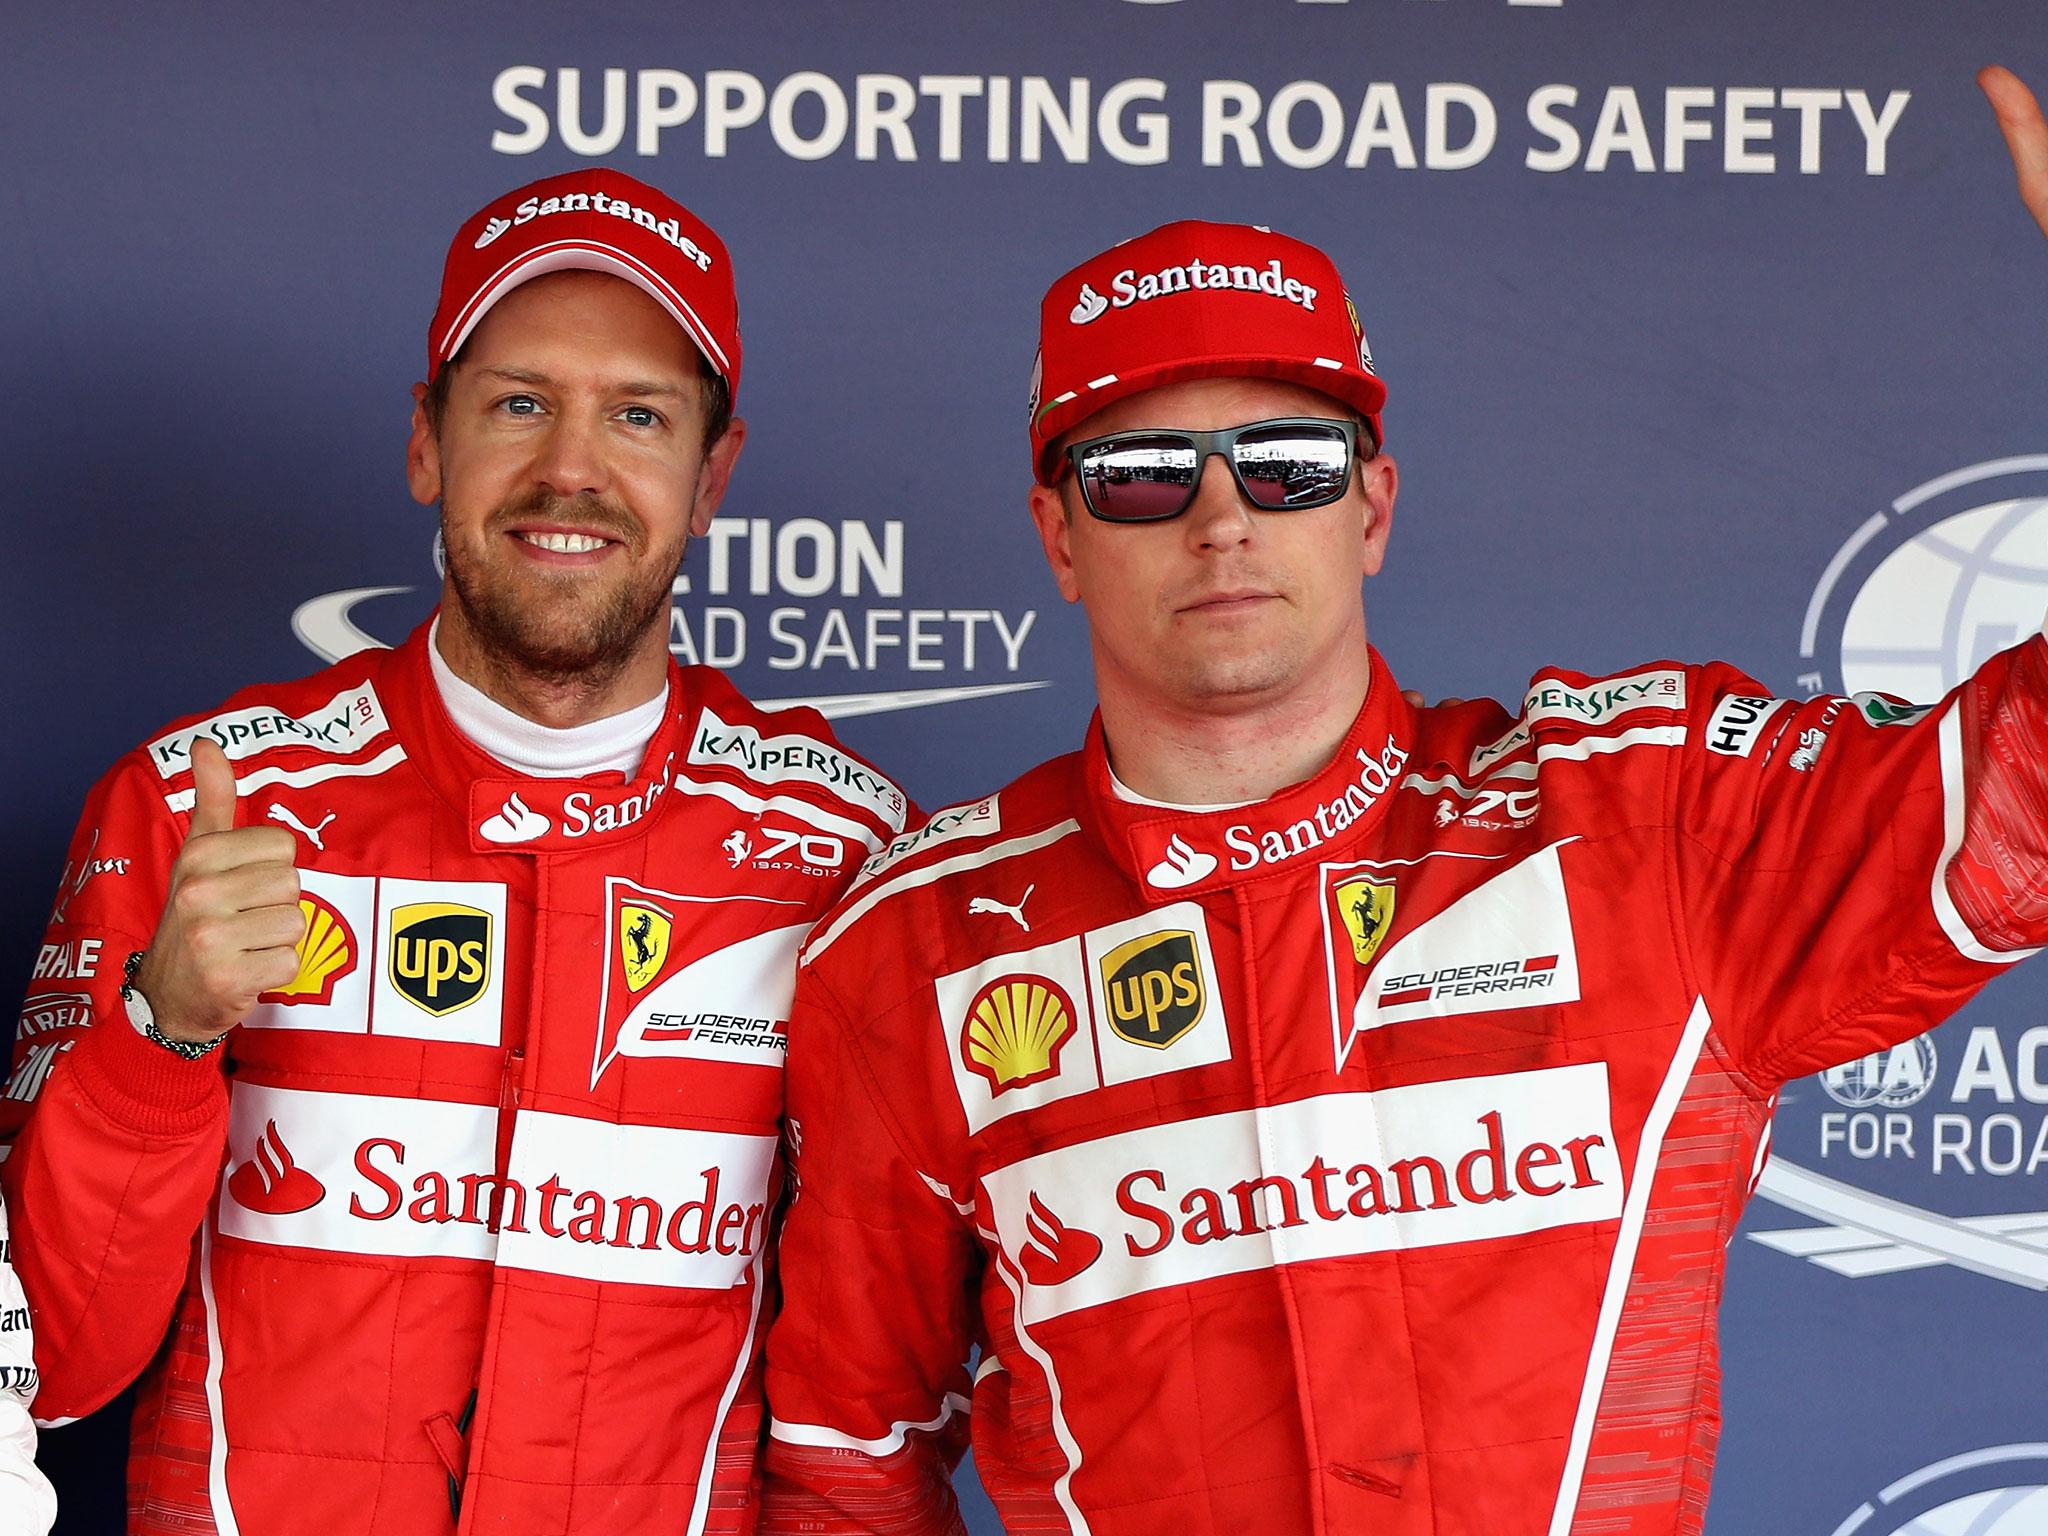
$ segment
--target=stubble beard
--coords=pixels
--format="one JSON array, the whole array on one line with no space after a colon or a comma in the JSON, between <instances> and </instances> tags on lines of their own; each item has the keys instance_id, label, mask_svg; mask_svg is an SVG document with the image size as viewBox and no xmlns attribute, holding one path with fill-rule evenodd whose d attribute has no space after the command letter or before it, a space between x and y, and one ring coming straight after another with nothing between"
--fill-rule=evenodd
<instances>
[{"instance_id":1,"label":"stubble beard","mask_svg":"<svg viewBox=\"0 0 2048 1536\"><path fill-rule=\"evenodd\" d=\"M444 507L443 536L446 575L489 665L549 686L602 687L624 671L651 628L666 628L666 613L688 539L686 528L668 549L648 550L644 528L620 507L594 496L565 497L540 492L491 515L476 542L466 544L450 536ZM600 588L580 571L551 572L528 565L515 580L503 567L509 553L494 564L490 553L511 524L537 517L558 518L617 541L630 562L625 576Z\"/></svg>"}]
</instances>

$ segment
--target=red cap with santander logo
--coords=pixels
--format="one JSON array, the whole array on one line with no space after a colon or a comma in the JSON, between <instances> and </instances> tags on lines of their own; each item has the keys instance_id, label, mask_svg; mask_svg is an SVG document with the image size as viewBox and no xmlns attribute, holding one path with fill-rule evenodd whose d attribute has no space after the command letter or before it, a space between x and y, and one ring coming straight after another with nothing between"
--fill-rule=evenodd
<instances>
[{"instance_id":1,"label":"red cap with santander logo","mask_svg":"<svg viewBox=\"0 0 2048 1536\"><path fill-rule=\"evenodd\" d=\"M619 277L643 289L671 315L735 397L742 362L736 296L727 249L709 226L661 191L615 170L599 166L541 180L500 196L463 223L446 259L439 304L430 328L428 381L458 352L492 305L520 284L557 270L595 270Z\"/></svg>"},{"instance_id":2,"label":"red cap with santander logo","mask_svg":"<svg viewBox=\"0 0 2048 1536\"><path fill-rule=\"evenodd\" d=\"M1056 462L1048 450L1054 441L1115 399L1158 386L1200 377L1265 377L1297 382L1349 404L1370 423L1376 441L1387 390L1377 377L1356 309L1331 259L1317 248L1265 228L1187 220L1168 224L1093 257L1054 283L1042 303L1039 351L1030 403L1034 473L1049 485Z\"/></svg>"}]
</instances>

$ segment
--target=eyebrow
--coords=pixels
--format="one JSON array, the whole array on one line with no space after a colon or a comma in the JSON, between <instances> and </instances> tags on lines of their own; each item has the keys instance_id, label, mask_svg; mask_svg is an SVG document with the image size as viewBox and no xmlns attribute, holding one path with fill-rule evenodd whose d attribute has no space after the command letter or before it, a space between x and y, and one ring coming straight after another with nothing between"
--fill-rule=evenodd
<instances>
[{"instance_id":1,"label":"eyebrow","mask_svg":"<svg viewBox=\"0 0 2048 1536\"><path fill-rule=\"evenodd\" d=\"M643 398L683 398L685 390L674 383L652 380L626 380L605 385L603 393ZM491 366L478 369L480 375L511 383L545 387L556 383L551 377L538 371L506 366Z\"/></svg>"}]
</instances>

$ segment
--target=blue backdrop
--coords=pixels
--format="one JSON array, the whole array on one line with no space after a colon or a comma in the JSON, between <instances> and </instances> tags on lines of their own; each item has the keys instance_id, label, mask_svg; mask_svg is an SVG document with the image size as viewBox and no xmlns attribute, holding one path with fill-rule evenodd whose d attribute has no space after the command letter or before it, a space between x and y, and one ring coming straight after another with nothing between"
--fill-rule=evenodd
<instances>
[{"instance_id":1,"label":"blue backdrop","mask_svg":"<svg viewBox=\"0 0 2048 1536\"><path fill-rule=\"evenodd\" d=\"M1389 568L1366 591L1374 637L1412 688L1512 695L1541 661L1605 671L1656 656L1732 659L1784 694L1883 686L1930 698L2048 607L2048 432L2039 364L2048 335L2048 265L1971 72L1995 59L2048 87L2040 0L1937 7L1886 0L1086 0L604 9L504 0L486 10L363 0L341 14L84 3L11 18L0 100L0 439L16 556L0 575L15 664L6 671L6 886L0 968L24 979L81 795L107 762L165 718L362 641L398 639L432 601L431 518L406 496L401 447L445 243L461 216L512 184L600 158L660 184L712 221L734 251L746 324L749 443L717 537L692 552L674 642L766 698L829 698L846 734L933 806L985 789L1075 742L1090 708L1084 629L1047 579L1024 513L1024 416L1037 299L1050 278L1108 242L1183 215L1269 223L1331 249L1355 294L1391 397L1385 424L1405 484ZM1731 1255L1724 1323L1727 1427L1709 1527L1714 1536L2020 1532L2019 1491L2048 1484L2043 1288L2048 1286L2048 970L2015 972L1933 1036L1786 1093L1770 1172ZM47 1437L73 1532L117 1528L119 1429L106 1415Z\"/></svg>"}]
</instances>

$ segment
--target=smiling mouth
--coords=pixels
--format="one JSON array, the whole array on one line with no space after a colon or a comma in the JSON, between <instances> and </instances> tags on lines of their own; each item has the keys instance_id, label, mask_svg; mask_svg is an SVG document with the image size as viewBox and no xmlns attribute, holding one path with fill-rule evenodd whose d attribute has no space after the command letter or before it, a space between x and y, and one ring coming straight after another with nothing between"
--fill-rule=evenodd
<instances>
[{"instance_id":1,"label":"smiling mouth","mask_svg":"<svg viewBox=\"0 0 2048 1536\"><path fill-rule=\"evenodd\" d=\"M528 545L556 554L576 555L591 553L610 547L614 541L587 533L554 531L520 530L513 535Z\"/></svg>"}]
</instances>

